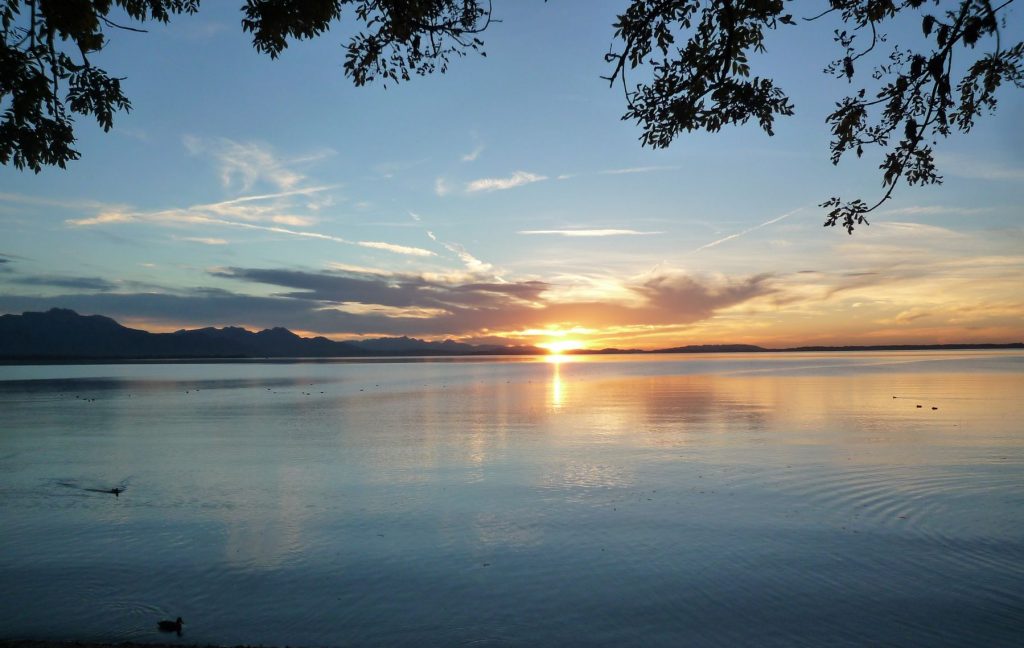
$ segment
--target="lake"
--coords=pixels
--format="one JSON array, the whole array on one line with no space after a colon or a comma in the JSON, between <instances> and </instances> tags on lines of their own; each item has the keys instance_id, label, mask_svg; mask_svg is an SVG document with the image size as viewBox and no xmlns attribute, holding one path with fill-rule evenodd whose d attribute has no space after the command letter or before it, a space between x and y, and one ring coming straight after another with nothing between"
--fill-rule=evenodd
<instances>
[{"instance_id":1,"label":"lake","mask_svg":"<svg viewBox=\"0 0 1024 648\"><path fill-rule=\"evenodd\" d=\"M804 353L377 361L174 363L0 367L0 638L319 646L428 645L626 645L667 646L1020 645L1024 617L1024 352ZM156 620L182 616L183 636L157 633Z\"/></svg>"}]
</instances>

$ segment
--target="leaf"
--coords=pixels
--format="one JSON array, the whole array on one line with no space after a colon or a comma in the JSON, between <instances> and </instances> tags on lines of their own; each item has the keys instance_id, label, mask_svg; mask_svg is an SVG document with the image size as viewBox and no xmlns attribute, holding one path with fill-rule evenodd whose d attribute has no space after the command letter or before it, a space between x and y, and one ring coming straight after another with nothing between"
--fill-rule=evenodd
<instances>
[{"instance_id":1,"label":"leaf","mask_svg":"<svg viewBox=\"0 0 1024 648\"><path fill-rule=\"evenodd\" d=\"M933 28L936 21L935 17L931 15L927 15L923 18L922 25L922 30L925 37L929 36Z\"/></svg>"}]
</instances>

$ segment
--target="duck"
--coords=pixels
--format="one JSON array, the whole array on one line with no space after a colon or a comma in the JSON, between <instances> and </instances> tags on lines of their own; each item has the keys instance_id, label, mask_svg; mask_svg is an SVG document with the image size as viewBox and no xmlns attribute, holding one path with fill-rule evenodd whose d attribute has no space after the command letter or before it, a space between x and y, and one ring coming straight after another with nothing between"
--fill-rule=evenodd
<instances>
[{"instance_id":1,"label":"duck","mask_svg":"<svg viewBox=\"0 0 1024 648\"><path fill-rule=\"evenodd\" d=\"M162 620L158 622L158 629L163 632L175 632L180 635L182 629L183 621L181 617L177 617L176 621Z\"/></svg>"},{"instance_id":2,"label":"duck","mask_svg":"<svg viewBox=\"0 0 1024 648\"><path fill-rule=\"evenodd\" d=\"M110 493L115 495L115 497L119 497L120 492L124 492L124 488L119 487L115 487L110 489L109 492Z\"/></svg>"}]
</instances>

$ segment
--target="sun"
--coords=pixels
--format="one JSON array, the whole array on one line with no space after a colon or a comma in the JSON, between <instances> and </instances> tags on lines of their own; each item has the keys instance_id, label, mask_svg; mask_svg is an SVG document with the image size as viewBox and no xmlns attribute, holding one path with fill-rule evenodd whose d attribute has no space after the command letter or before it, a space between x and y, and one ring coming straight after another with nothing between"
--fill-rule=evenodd
<instances>
[{"instance_id":1,"label":"sun","mask_svg":"<svg viewBox=\"0 0 1024 648\"><path fill-rule=\"evenodd\" d=\"M551 355L560 355L568 351L584 348L581 342L574 340L567 340L561 339L548 342L540 343L536 346L546 349Z\"/></svg>"}]
</instances>

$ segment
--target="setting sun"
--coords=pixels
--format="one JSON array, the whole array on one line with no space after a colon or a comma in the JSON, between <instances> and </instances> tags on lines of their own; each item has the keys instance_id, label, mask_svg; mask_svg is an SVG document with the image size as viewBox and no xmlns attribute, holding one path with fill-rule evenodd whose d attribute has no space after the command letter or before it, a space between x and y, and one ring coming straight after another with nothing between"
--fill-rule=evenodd
<instances>
[{"instance_id":1,"label":"setting sun","mask_svg":"<svg viewBox=\"0 0 1024 648\"><path fill-rule=\"evenodd\" d=\"M559 355L569 351L583 348L583 344L581 342L574 340L558 340L538 344L538 346L547 350L551 355Z\"/></svg>"}]
</instances>

